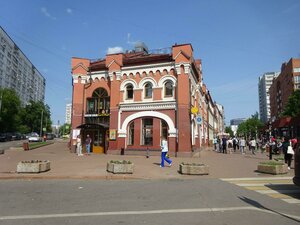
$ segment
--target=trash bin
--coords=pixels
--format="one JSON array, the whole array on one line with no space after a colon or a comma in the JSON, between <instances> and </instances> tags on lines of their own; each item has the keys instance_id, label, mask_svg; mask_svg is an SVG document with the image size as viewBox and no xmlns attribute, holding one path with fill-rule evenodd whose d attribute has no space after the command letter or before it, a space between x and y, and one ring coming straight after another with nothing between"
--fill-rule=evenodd
<instances>
[{"instance_id":1,"label":"trash bin","mask_svg":"<svg viewBox=\"0 0 300 225\"><path fill-rule=\"evenodd\" d=\"M124 148L121 148L121 155L124 155L125 151L124 153Z\"/></svg>"},{"instance_id":2,"label":"trash bin","mask_svg":"<svg viewBox=\"0 0 300 225\"><path fill-rule=\"evenodd\" d=\"M23 145L23 147L24 151L28 151L29 149L29 143L28 142L24 142Z\"/></svg>"}]
</instances>

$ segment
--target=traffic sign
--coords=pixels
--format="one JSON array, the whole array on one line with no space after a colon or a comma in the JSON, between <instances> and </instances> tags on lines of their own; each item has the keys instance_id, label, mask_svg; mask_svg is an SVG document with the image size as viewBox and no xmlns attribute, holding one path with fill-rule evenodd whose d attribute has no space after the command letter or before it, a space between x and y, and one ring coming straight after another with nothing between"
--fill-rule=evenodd
<instances>
[{"instance_id":1,"label":"traffic sign","mask_svg":"<svg viewBox=\"0 0 300 225\"><path fill-rule=\"evenodd\" d=\"M198 125L199 123L199 126L202 122L202 120L201 115L197 115L196 120Z\"/></svg>"}]
</instances>

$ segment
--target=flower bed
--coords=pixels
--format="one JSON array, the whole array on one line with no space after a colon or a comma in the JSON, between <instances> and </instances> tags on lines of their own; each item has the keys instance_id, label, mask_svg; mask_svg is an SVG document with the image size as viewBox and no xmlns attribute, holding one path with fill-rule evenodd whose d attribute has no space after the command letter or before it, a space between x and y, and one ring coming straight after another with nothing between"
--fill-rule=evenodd
<instances>
[{"instance_id":1,"label":"flower bed","mask_svg":"<svg viewBox=\"0 0 300 225\"><path fill-rule=\"evenodd\" d=\"M33 160L29 161L22 161L18 163L17 168L17 172L20 173L36 173L45 172L49 170L50 170L50 161L46 160L43 161L39 160Z\"/></svg>"},{"instance_id":2,"label":"flower bed","mask_svg":"<svg viewBox=\"0 0 300 225\"><path fill-rule=\"evenodd\" d=\"M190 163L181 163L179 166L179 171L181 174L192 175L208 175L209 173L209 166L205 165L206 164Z\"/></svg>"},{"instance_id":3,"label":"flower bed","mask_svg":"<svg viewBox=\"0 0 300 225\"><path fill-rule=\"evenodd\" d=\"M107 163L107 171L116 174L132 174L134 169L134 164L132 162L124 160L122 161L115 160L111 160L111 161Z\"/></svg>"},{"instance_id":4,"label":"flower bed","mask_svg":"<svg viewBox=\"0 0 300 225\"><path fill-rule=\"evenodd\" d=\"M257 171L262 173L275 174L273 175L280 174L286 174L288 171L287 165L282 162L272 161L267 161L265 162L261 162L258 164Z\"/></svg>"}]
</instances>

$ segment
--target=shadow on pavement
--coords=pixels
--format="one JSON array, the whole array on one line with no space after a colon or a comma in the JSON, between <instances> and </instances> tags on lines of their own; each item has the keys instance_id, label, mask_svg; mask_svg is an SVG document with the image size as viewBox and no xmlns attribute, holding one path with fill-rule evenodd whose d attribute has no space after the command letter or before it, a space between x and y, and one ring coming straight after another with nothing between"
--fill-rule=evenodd
<instances>
[{"instance_id":1,"label":"shadow on pavement","mask_svg":"<svg viewBox=\"0 0 300 225\"><path fill-rule=\"evenodd\" d=\"M281 216L297 222L300 222L300 220L297 219L282 213L276 211L268 208L264 206L258 202L256 201L243 196L244 197L239 197L239 199L250 205L255 207L259 209L265 210L270 212Z\"/></svg>"}]
</instances>

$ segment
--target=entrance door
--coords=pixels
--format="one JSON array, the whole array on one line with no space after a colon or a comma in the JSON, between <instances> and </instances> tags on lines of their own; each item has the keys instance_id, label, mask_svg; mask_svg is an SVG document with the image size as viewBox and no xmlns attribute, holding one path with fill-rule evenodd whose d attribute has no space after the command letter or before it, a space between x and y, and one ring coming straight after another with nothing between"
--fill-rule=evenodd
<instances>
[{"instance_id":1,"label":"entrance door","mask_svg":"<svg viewBox=\"0 0 300 225\"><path fill-rule=\"evenodd\" d=\"M106 151L106 131L105 129L101 129L99 130L95 130L93 133L94 137L93 135L93 153L105 153Z\"/></svg>"}]
</instances>

